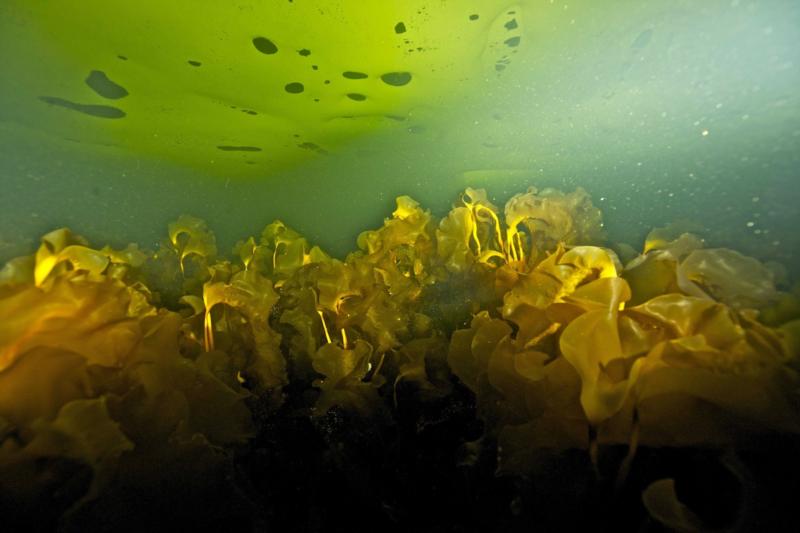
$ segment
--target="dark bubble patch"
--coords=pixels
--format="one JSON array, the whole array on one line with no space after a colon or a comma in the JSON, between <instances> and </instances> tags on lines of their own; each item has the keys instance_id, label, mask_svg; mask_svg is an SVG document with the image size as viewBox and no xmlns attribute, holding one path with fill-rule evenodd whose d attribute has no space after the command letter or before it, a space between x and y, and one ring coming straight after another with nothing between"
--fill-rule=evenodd
<instances>
[{"instance_id":1,"label":"dark bubble patch","mask_svg":"<svg viewBox=\"0 0 800 533\"><path fill-rule=\"evenodd\" d=\"M276 45L270 40L264 37L257 37L252 40L253 44L258 51L262 53L267 55L271 55L277 53L278 49Z\"/></svg>"},{"instance_id":2,"label":"dark bubble patch","mask_svg":"<svg viewBox=\"0 0 800 533\"><path fill-rule=\"evenodd\" d=\"M117 58L121 60L126 61L128 60L128 57L123 55L117 55Z\"/></svg>"},{"instance_id":3,"label":"dark bubble patch","mask_svg":"<svg viewBox=\"0 0 800 533\"><path fill-rule=\"evenodd\" d=\"M509 47L517 47L520 43L521 37L517 36L504 40L504 44Z\"/></svg>"},{"instance_id":4,"label":"dark bubble patch","mask_svg":"<svg viewBox=\"0 0 800 533\"><path fill-rule=\"evenodd\" d=\"M299 55L305 57L309 56L311 53L311 51L307 49L302 49L298 51L298 53Z\"/></svg>"},{"instance_id":5,"label":"dark bubble patch","mask_svg":"<svg viewBox=\"0 0 800 533\"><path fill-rule=\"evenodd\" d=\"M304 142L297 145L299 148L315 152L321 155L326 155L329 153L325 149L315 143L311 142Z\"/></svg>"},{"instance_id":6,"label":"dark bubble patch","mask_svg":"<svg viewBox=\"0 0 800 533\"><path fill-rule=\"evenodd\" d=\"M203 64L201 62L193 60L188 60L187 63L192 66L195 67L199 67Z\"/></svg>"},{"instance_id":7,"label":"dark bubble patch","mask_svg":"<svg viewBox=\"0 0 800 533\"><path fill-rule=\"evenodd\" d=\"M518 24L515 18L514 18L505 23L504 26L506 30L510 31L518 28Z\"/></svg>"},{"instance_id":8,"label":"dark bubble patch","mask_svg":"<svg viewBox=\"0 0 800 533\"><path fill-rule=\"evenodd\" d=\"M96 93L103 98L112 99L118 99L126 97L129 93L124 87L110 80L104 72L96 70L92 70L84 82Z\"/></svg>"},{"instance_id":9,"label":"dark bubble patch","mask_svg":"<svg viewBox=\"0 0 800 533\"><path fill-rule=\"evenodd\" d=\"M346 96L352 100L357 101L363 101L367 99L368 98L364 95L359 93L348 93Z\"/></svg>"},{"instance_id":10,"label":"dark bubble patch","mask_svg":"<svg viewBox=\"0 0 800 533\"><path fill-rule=\"evenodd\" d=\"M471 21L475 21L479 19L479 15L477 14L472 14L469 16L469 20Z\"/></svg>"},{"instance_id":11,"label":"dark bubble patch","mask_svg":"<svg viewBox=\"0 0 800 533\"><path fill-rule=\"evenodd\" d=\"M261 152L262 150L261 148L253 146L241 146L225 145L221 145L216 148L222 151L241 152Z\"/></svg>"},{"instance_id":12,"label":"dark bubble patch","mask_svg":"<svg viewBox=\"0 0 800 533\"><path fill-rule=\"evenodd\" d=\"M396 34L401 34L406 32L407 30L405 25L404 22L399 22L395 25L394 30Z\"/></svg>"},{"instance_id":13,"label":"dark bubble patch","mask_svg":"<svg viewBox=\"0 0 800 533\"><path fill-rule=\"evenodd\" d=\"M299 82L294 82L286 84L284 88L286 92L293 94L299 94L304 92L304 85Z\"/></svg>"},{"instance_id":14,"label":"dark bubble patch","mask_svg":"<svg viewBox=\"0 0 800 533\"><path fill-rule=\"evenodd\" d=\"M353 71L346 71L342 73L342 77L349 79L365 79L369 76L365 73Z\"/></svg>"},{"instance_id":15,"label":"dark bubble patch","mask_svg":"<svg viewBox=\"0 0 800 533\"><path fill-rule=\"evenodd\" d=\"M80 104L56 97L44 96L40 96L40 100L51 105L61 107L99 118L114 119L124 118L127 114L120 109L111 106L99 105Z\"/></svg>"},{"instance_id":16,"label":"dark bubble patch","mask_svg":"<svg viewBox=\"0 0 800 533\"><path fill-rule=\"evenodd\" d=\"M397 87L407 85L412 79L412 75L408 72L393 72L381 75L381 80L385 83L389 85Z\"/></svg>"}]
</instances>

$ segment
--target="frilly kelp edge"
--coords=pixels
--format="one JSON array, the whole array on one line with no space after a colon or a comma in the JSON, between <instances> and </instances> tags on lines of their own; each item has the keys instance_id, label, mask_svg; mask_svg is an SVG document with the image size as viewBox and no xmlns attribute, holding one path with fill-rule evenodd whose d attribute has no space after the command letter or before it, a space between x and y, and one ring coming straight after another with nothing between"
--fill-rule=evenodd
<instances>
[{"instance_id":1,"label":"frilly kelp edge","mask_svg":"<svg viewBox=\"0 0 800 533\"><path fill-rule=\"evenodd\" d=\"M375 438L423 438L428 426L469 419L470 431L452 430L451 474L483 469L502 478L527 479L546 493L548 472L565 457L583 457L572 496L585 504L602 492L612 509L615 501L634 501L624 524L650 523L685 531L739 527L753 520L755 483L737 454L759 453L765 442L796 441L800 432L800 292L779 280L774 267L729 249L706 247L702 238L677 225L652 231L639 253L607 243L600 212L582 188L570 193L532 188L510 199L501 213L483 190L467 189L440 221L409 197L398 197L397 208L381 227L358 235L356 249L343 260L333 258L279 220L268 225L260 236L240 240L230 256L220 256L213 232L199 219L182 215L156 250L97 248L65 228L46 234L36 254L9 261L0 272L0 490L12 525L43 504L50 510L33 523L77 530L94 524L128 497L169 486L230 507L246 527L281 515L262 499L276 493L251 477L283 471L273 463L295 445L271 433L300 422L319 445L310 461L362 473L371 470L347 452L365 433ZM646 470L663 449L668 456L700 450L718 462L732 488L721 512L699 515L679 499L673 478L682 468ZM396 526L414 522L400 512L397 495L375 503ZM547 514L537 497L528 497L530 520ZM513 518L516 495L499 514ZM253 467L254 453L267 462Z\"/></svg>"}]
</instances>

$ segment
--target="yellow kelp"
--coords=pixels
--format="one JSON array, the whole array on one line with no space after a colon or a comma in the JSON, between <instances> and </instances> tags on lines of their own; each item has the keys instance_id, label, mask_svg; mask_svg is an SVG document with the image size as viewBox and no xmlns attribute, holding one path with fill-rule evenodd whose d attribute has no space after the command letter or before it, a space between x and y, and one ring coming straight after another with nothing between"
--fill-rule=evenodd
<instances>
[{"instance_id":1,"label":"yellow kelp","mask_svg":"<svg viewBox=\"0 0 800 533\"><path fill-rule=\"evenodd\" d=\"M379 227L360 233L356 249L342 260L330 256L279 220L267 225L259 237L240 240L230 258L218 252L214 233L200 220L186 215L172 224L157 250L97 248L63 228L46 234L36 254L10 261L0 272L0 470L18 477L36 461L64 457L92 471L92 480L76 506L109 489L117 472L140 472L143 480L188 451L207 456L246 442L277 411L323 417L332 410L386 421L410 398L439 403L457 391L471 391L490 440L497 440L500 470L527 471L547 452L587 449L596 465L600 445L629 443L630 451L619 470L622 481L638 445L720 447L753 442L751 436L767 433L800 434L798 411L800 326L790 302L794 295L780 291L768 266L730 250L708 247L693 233L657 230L649 236L642 253L625 264L605 244L601 214L582 188L570 193L531 189L508 200L502 213L484 190L467 189L441 221L408 196L398 197L396 210ZM671 499L666 486L657 485L647 494L651 505Z\"/></svg>"}]
</instances>

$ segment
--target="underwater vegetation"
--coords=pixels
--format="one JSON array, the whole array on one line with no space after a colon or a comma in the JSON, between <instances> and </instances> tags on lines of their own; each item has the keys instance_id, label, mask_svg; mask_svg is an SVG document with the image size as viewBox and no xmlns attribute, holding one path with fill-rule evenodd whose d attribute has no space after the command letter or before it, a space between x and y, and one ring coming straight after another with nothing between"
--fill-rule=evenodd
<instances>
[{"instance_id":1,"label":"underwater vegetation","mask_svg":"<svg viewBox=\"0 0 800 533\"><path fill-rule=\"evenodd\" d=\"M441 220L404 195L382 227L359 234L355 251L337 260L279 221L238 243L230 256L219 253L213 232L197 217L180 216L156 250L98 248L63 227L43 236L37 253L9 261L0 272L0 502L5 522L16 529L135 530L158 525L199 525L250 530L337 530L358 519L391 530L510 530L608 523L620 530L745 530L775 523L762 514L782 506L760 482L751 458L771 457L776 446L797 443L800 375L800 299L778 279L775 268L732 250L706 247L702 239L677 225L652 230L640 251L606 244L601 213L584 190L528 189L497 208L484 190L467 189ZM679 473L712 468L715 490L684 500Z\"/></svg>"}]
</instances>

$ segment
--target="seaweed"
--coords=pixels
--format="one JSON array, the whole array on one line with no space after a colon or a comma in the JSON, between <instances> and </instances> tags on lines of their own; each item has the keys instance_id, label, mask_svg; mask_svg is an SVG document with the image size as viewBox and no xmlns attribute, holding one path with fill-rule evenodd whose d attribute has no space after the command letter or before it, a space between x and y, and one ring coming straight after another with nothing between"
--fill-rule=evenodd
<instances>
[{"instance_id":1,"label":"seaweed","mask_svg":"<svg viewBox=\"0 0 800 533\"><path fill-rule=\"evenodd\" d=\"M334 258L279 220L267 225L260 237L241 240L228 258L219 255L214 234L200 219L184 216L174 222L157 250L93 248L87 240L63 228L44 235L36 254L11 260L0 272L0 470L6 474L0 492L22 510L48 502L54 480L78 479L47 518L67 529L92 522L93 510L114 506L114 497L173 482L165 478L194 470L205 484L247 494L235 506L258 495L257 471L240 471L275 427L319 440L325 463L345 470L361 462L342 447L363 445L369 454L389 445L398 461L410 460L396 439L416 441L447 426L452 473L468 467L538 483L545 492L554 463L577 470L573 497L589 505L610 477L614 493L638 500L636 509L668 527L690 530L707 523L676 494L674 470L645 476L636 457L658 455L660 449L758 451L767 439L796 439L800 433L797 393L800 388L800 325L796 292L781 292L770 267L732 250L711 248L682 225L652 231L639 254L628 252L625 263L606 245L601 214L582 189L570 193L532 188L508 200L502 216L483 190L467 189L441 221L404 195L382 226L359 234L356 250L343 259ZM399 495L384 487L388 521L412 523L400 516ZM347 483L363 491L371 475L356 469ZM35 466L51 472L23 484L18 479ZM748 484L743 467L733 466L737 483ZM308 420L302 428L288 428L289 420Z\"/></svg>"}]
</instances>

